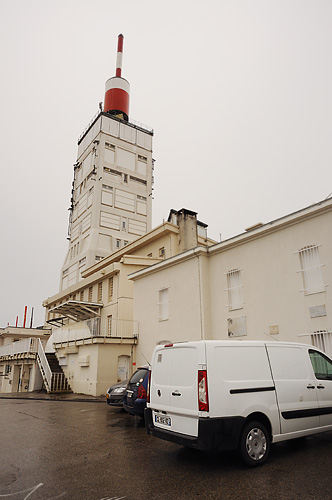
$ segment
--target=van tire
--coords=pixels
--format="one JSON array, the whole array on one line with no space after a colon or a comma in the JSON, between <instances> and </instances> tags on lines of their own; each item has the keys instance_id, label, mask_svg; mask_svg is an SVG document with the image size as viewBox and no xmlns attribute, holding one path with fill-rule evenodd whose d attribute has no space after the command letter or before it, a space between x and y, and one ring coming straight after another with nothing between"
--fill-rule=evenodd
<instances>
[{"instance_id":1,"label":"van tire","mask_svg":"<svg viewBox=\"0 0 332 500\"><path fill-rule=\"evenodd\" d=\"M252 421L247 423L243 429L240 439L239 450L241 458L246 465L252 467L256 467L264 464L268 458L270 450L270 440L269 435L265 427L262 423L256 421Z\"/></svg>"}]
</instances>

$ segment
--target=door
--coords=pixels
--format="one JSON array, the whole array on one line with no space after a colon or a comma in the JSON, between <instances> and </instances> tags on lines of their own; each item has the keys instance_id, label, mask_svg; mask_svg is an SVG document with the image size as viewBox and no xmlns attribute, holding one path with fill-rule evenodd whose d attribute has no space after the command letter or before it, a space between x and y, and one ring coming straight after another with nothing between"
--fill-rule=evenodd
<instances>
[{"instance_id":1,"label":"door","mask_svg":"<svg viewBox=\"0 0 332 500\"><path fill-rule=\"evenodd\" d=\"M172 431L192 436L197 436L198 432L198 374L199 364L203 364L205 359L203 343L196 343L188 344L175 344L170 346L160 347L155 353L152 367L150 399L153 412L154 425L157 427L166 428ZM161 414L166 415L166 420L157 416Z\"/></svg>"},{"instance_id":2,"label":"door","mask_svg":"<svg viewBox=\"0 0 332 500\"><path fill-rule=\"evenodd\" d=\"M272 374L275 384L280 414L280 418L281 434L303 431L319 427L318 402L316 386L316 381L313 374L306 348L301 346L267 345L267 348L272 370Z\"/></svg>"},{"instance_id":3,"label":"door","mask_svg":"<svg viewBox=\"0 0 332 500\"><path fill-rule=\"evenodd\" d=\"M317 394L319 409L320 426L327 426L332 425L332 361L326 356L319 352L312 349L309 352L310 360L312 365L316 380L315 382Z\"/></svg>"},{"instance_id":4,"label":"door","mask_svg":"<svg viewBox=\"0 0 332 500\"><path fill-rule=\"evenodd\" d=\"M129 378L129 363L130 357L127 355L120 355L122 356L118 356L118 382L120 382Z\"/></svg>"}]
</instances>

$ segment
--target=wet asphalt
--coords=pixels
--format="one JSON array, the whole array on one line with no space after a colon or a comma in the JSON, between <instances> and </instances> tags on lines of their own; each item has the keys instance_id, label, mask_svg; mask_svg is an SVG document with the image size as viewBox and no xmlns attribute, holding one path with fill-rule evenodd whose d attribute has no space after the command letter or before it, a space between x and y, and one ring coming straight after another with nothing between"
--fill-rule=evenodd
<instances>
[{"instance_id":1,"label":"wet asphalt","mask_svg":"<svg viewBox=\"0 0 332 500\"><path fill-rule=\"evenodd\" d=\"M0 398L1 445L0 450L0 499L33 500L69 499L74 500L192 500L197 499L220 500L266 500L271 499L332 500L332 432L296 441L273 445L268 464L256 469L247 469L240 461L235 453L226 452L215 454L186 449L147 435L142 420L107 406L103 398L82 398L71 395L66 398Z\"/></svg>"}]
</instances>

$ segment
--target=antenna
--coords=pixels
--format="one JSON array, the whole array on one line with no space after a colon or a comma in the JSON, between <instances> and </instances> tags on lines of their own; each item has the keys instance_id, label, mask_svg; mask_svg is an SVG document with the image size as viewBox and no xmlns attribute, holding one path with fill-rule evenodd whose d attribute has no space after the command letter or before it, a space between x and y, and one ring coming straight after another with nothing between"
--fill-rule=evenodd
<instances>
[{"instance_id":1,"label":"antenna","mask_svg":"<svg viewBox=\"0 0 332 500\"><path fill-rule=\"evenodd\" d=\"M122 67L123 46L123 40L124 38L122 34L119 34L118 37L117 57L116 66L116 77L121 77Z\"/></svg>"},{"instance_id":2,"label":"antenna","mask_svg":"<svg viewBox=\"0 0 332 500\"><path fill-rule=\"evenodd\" d=\"M123 39L124 41L124 37L121 33L118 37L117 55L116 64L116 76L107 80L105 88L104 112L128 122L129 108L129 101L130 87L129 82L122 77Z\"/></svg>"}]
</instances>

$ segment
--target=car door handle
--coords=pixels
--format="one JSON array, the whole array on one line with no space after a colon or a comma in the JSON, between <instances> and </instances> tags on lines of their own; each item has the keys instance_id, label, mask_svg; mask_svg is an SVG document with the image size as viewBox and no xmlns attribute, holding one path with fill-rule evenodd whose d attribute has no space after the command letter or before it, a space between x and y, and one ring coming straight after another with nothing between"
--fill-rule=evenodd
<instances>
[{"instance_id":1,"label":"car door handle","mask_svg":"<svg viewBox=\"0 0 332 500\"><path fill-rule=\"evenodd\" d=\"M181 393L176 390L177 391L172 392L172 395L175 396L181 396Z\"/></svg>"},{"instance_id":2,"label":"car door handle","mask_svg":"<svg viewBox=\"0 0 332 500\"><path fill-rule=\"evenodd\" d=\"M319 385L318 384L317 389L325 389L325 386L321 385Z\"/></svg>"},{"instance_id":3,"label":"car door handle","mask_svg":"<svg viewBox=\"0 0 332 500\"><path fill-rule=\"evenodd\" d=\"M315 386L311 384L310 383L307 387L307 389L315 389Z\"/></svg>"}]
</instances>

